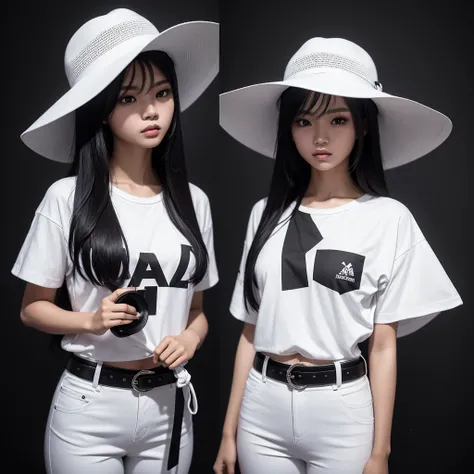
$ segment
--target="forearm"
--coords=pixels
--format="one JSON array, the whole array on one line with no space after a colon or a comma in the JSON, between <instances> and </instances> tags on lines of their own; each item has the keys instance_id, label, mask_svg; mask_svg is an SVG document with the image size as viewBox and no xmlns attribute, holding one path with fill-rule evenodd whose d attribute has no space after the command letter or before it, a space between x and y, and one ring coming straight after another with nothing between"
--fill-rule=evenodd
<instances>
[{"instance_id":1,"label":"forearm","mask_svg":"<svg viewBox=\"0 0 474 474\"><path fill-rule=\"evenodd\" d=\"M237 428L241 403L245 388L245 384L250 370L252 366L255 354L255 350L253 344L253 339L255 326L250 324L245 324L244 328L240 337L236 353L231 390L223 430L223 436L235 438Z\"/></svg>"},{"instance_id":2,"label":"forearm","mask_svg":"<svg viewBox=\"0 0 474 474\"><path fill-rule=\"evenodd\" d=\"M396 387L396 346L378 350L372 349L369 353L370 382L372 391L375 423L372 456L389 456L391 449L391 434L394 404Z\"/></svg>"},{"instance_id":3,"label":"forearm","mask_svg":"<svg viewBox=\"0 0 474 474\"><path fill-rule=\"evenodd\" d=\"M49 301L43 301L39 300L31 303L22 308L21 315L21 320L26 326L31 327L43 332L51 334L72 334L88 332L88 325L94 313L76 312L64 310L53 303Z\"/></svg>"},{"instance_id":4,"label":"forearm","mask_svg":"<svg viewBox=\"0 0 474 474\"><path fill-rule=\"evenodd\" d=\"M185 330L183 331L183 335L187 336L193 339L196 343L196 349L199 349L206 338L209 327L206 316L202 310L203 309L192 309L189 313L188 323Z\"/></svg>"}]
</instances>

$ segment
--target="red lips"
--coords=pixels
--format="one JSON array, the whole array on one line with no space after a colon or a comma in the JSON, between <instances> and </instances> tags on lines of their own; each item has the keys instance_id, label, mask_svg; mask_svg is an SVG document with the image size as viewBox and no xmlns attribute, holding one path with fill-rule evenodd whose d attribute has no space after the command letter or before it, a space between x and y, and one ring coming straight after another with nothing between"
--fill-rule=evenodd
<instances>
[{"instance_id":1,"label":"red lips","mask_svg":"<svg viewBox=\"0 0 474 474\"><path fill-rule=\"evenodd\" d=\"M311 155L315 156L322 155L330 156L332 154L325 149L318 149Z\"/></svg>"},{"instance_id":2,"label":"red lips","mask_svg":"<svg viewBox=\"0 0 474 474\"><path fill-rule=\"evenodd\" d=\"M152 130L159 130L162 128L157 125L150 125L148 126L140 132L142 132L142 133Z\"/></svg>"}]
</instances>

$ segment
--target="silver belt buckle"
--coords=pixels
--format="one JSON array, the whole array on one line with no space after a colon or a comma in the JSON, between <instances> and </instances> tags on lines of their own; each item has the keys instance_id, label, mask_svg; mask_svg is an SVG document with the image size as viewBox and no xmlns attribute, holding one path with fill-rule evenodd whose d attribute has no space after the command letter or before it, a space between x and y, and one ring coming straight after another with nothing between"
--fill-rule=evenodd
<instances>
[{"instance_id":1,"label":"silver belt buckle","mask_svg":"<svg viewBox=\"0 0 474 474\"><path fill-rule=\"evenodd\" d=\"M296 384L292 381L295 377L292 373L293 369L297 367L306 367L305 365L300 363L298 363L291 365L287 370L286 375L287 383L294 389L299 390L303 390L308 386L306 385L302 385Z\"/></svg>"},{"instance_id":2,"label":"silver belt buckle","mask_svg":"<svg viewBox=\"0 0 474 474\"><path fill-rule=\"evenodd\" d=\"M138 377L142 375L151 375L155 374L155 372L150 370L141 370L135 374L132 379L131 384L133 390L139 393L142 393L150 391L153 387L151 387L143 389L139 389L138 386Z\"/></svg>"}]
</instances>

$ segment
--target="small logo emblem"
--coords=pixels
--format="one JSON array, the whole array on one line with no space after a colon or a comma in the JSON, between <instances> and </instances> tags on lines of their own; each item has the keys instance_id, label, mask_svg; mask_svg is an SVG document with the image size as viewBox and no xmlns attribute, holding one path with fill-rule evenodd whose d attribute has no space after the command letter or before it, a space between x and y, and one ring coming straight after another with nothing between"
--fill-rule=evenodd
<instances>
[{"instance_id":1,"label":"small logo emblem","mask_svg":"<svg viewBox=\"0 0 474 474\"><path fill-rule=\"evenodd\" d=\"M335 278L338 279L345 280L350 282L355 283L354 272L353 268L351 263L346 264L345 262L342 262L343 268L336 276Z\"/></svg>"}]
</instances>

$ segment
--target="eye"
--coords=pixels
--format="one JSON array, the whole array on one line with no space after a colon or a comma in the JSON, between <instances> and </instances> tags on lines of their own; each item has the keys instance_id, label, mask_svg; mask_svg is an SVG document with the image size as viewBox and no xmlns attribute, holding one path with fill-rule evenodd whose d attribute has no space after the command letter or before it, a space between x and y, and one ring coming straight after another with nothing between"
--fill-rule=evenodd
<instances>
[{"instance_id":1,"label":"eye","mask_svg":"<svg viewBox=\"0 0 474 474\"><path fill-rule=\"evenodd\" d=\"M307 127L309 125L310 127L311 123L309 121L303 118L298 118L300 119L296 119L295 122L299 127Z\"/></svg>"},{"instance_id":2,"label":"eye","mask_svg":"<svg viewBox=\"0 0 474 474\"><path fill-rule=\"evenodd\" d=\"M171 93L172 92L170 88L166 88L168 89L164 89L157 92L156 97L159 98L163 98L168 97Z\"/></svg>"},{"instance_id":3,"label":"eye","mask_svg":"<svg viewBox=\"0 0 474 474\"><path fill-rule=\"evenodd\" d=\"M127 104L131 103L135 101L135 98L132 96L124 96L120 98L119 98L118 102L122 104Z\"/></svg>"},{"instance_id":4,"label":"eye","mask_svg":"<svg viewBox=\"0 0 474 474\"><path fill-rule=\"evenodd\" d=\"M333 119L331 123L335 125L343 125L348 122L348 119L344 117L337 117Z\"/></svg>"}]
</instances>

